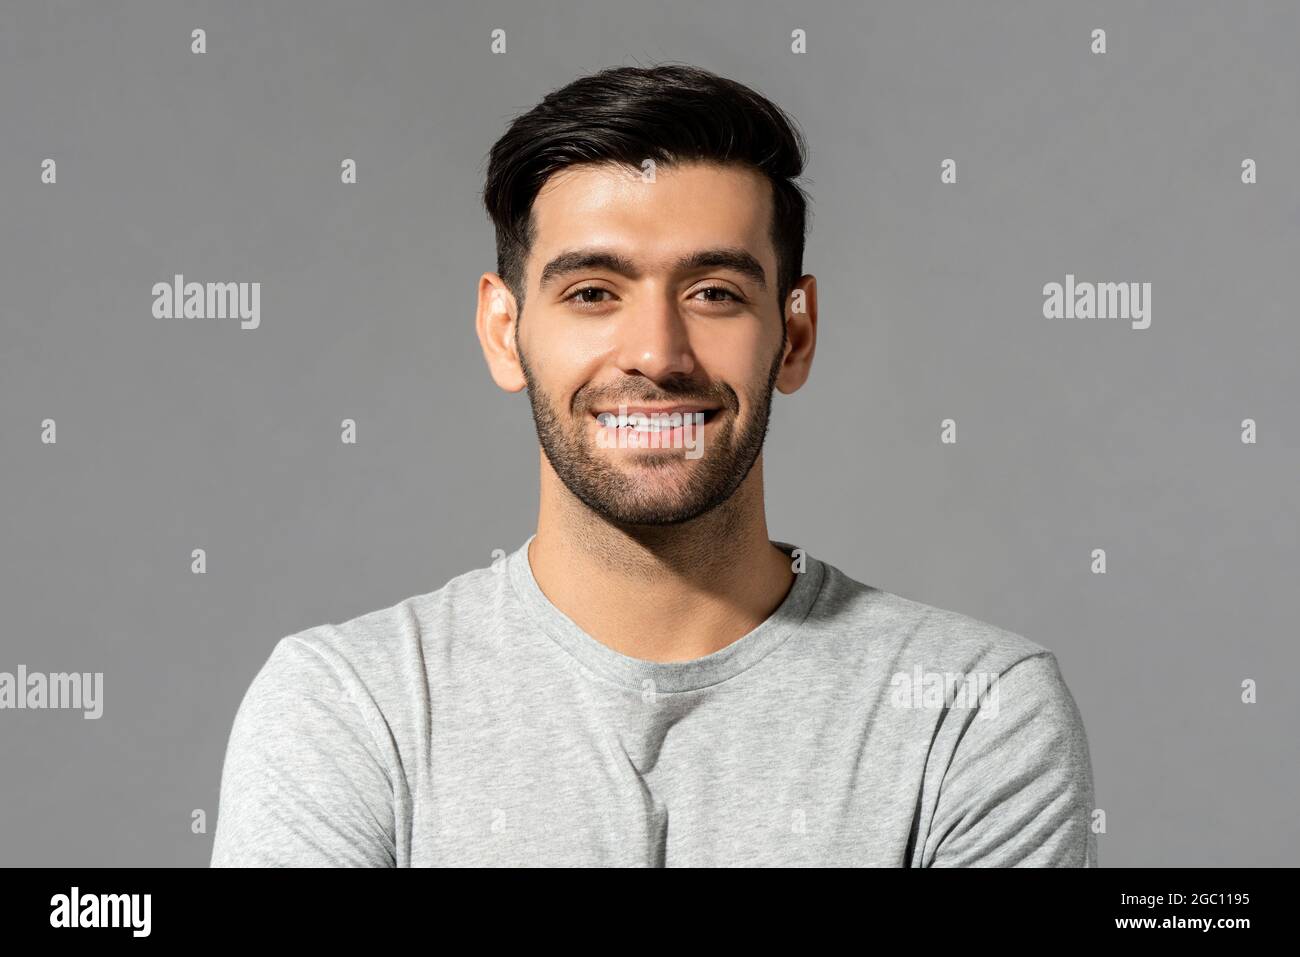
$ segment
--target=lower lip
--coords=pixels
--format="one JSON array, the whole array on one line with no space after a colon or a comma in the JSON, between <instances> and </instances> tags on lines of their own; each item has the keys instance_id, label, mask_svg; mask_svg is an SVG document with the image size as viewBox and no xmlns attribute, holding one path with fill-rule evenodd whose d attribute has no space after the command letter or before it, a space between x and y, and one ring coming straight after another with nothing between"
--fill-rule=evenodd
<instances>
[{"instance_id":1,"label":"lower lip","mask_svg":"<svg viewBox=\"0 0 1300 957\"><path fill-rule=\"evenodd\" d=\"M679 426L652 431L638 431L630 427L606 426L593 416L596 429L606 434L607 447L615 449L642 449L654 451L681 452L687 449L687 438L699 450L704 430L714 423L722 413L720 409L707 415L703 424L692 424L689 437L686 428Z\"/></svg>"}]
</instances>

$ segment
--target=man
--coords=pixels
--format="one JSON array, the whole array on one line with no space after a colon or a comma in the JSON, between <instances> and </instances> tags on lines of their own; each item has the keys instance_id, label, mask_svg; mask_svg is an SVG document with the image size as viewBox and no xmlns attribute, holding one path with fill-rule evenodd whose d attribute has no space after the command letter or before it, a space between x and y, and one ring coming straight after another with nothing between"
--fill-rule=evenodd
<instances>
[{"instance_id":1,"label":"man","mask_svg":"<svg viewBox=\"0 0 1300 957\"><path fill-rule=\"evenodd\" d=\"M1095 866L1091 766L1081 718L1050 651L1006 630L864 585L790 544L767 537L761 460L773 389L793 394L809 376L817 334L817 282L802 271L805 218L802 139L781 110L748 88L695 68L611 69L571 83L516 120L491 153L484 199L497 231L497 271L480 277L476 330L494 382L511 393L527 389L540 442L540 508L536 533L509 555L387 609L282 638L249 688L236 716L224 768L212 865Z\"/></svg>"}]
</instances>

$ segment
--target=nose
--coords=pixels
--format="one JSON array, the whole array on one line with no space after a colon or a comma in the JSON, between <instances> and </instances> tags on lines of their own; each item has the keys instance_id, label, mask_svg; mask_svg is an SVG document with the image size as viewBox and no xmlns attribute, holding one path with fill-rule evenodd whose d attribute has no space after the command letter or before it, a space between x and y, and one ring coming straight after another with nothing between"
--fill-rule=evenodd
<instances>
[{"instance_id":1,"label":"nose","mask_svg":"<svg viewBox=\"0 0 1300 957\"><path fill-rule=\"evenodd\" d=\"M685 319L669 296L652 298L635 310L626 310L620 318L615 361L626 375L639 374L657 382L672 378L693 375L696 364Z\"/></svg>"}]
</instances>

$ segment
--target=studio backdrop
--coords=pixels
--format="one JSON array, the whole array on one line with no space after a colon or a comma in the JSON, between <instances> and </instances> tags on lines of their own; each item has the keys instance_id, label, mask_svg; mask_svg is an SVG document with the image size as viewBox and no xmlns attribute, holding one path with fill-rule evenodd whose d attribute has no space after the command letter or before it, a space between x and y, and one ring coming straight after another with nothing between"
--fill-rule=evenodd
<instances>
[{"instance_id":1,"label":"studio backdrop","mask_svg":"<svg viewBox=\"0 0 1300 957\"><path fill-rule=\"evenodd\" d=\"M13 691L33 676L80 675L82 697L9 698L0 713L0 864L205 866L210 856L224 749L240 698L280 637L420 595L522 543L536 522L538 445L526 397L493 386L473 330L477 277L495 269L493 234L480 200L487 151L513 117L570 80L606 66L688 62L750 85L785 108L808 139L811 214L805 269L819 280L819 345L808 385L775 399L765 458L769 529L863 582L1010 629L1055 652L1086 724L1094 767L1101 866L1296 864L1300 643L1293 606L1300 567L1300 323L1295 285L1300 258L1300 6L1294 3L537 2L6 2L0 14L0 671ZM183 308L188 283L218 284L240 308L199 316Z\"/></svg>"}]
</instances>

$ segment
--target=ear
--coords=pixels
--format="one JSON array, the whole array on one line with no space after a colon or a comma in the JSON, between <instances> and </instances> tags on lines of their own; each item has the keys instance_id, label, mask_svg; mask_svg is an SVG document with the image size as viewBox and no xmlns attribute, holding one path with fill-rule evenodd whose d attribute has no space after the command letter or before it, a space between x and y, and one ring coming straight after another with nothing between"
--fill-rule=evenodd
<instances>
[{"instance_id":1,"label":"ear","mask_svg":"<svg viewBox=\"0 0 1300 957\"><path fill-rule=\"evenodd\" d=\"M815 276L805 274L797 282L789 294L785 306L784 319L786 326L787 341L785 355L776 380L776 389L785 394L793 393L803 385L809 376L816 345L817 313L817 294Z\"/></svg>"},{"instance_id":2,"label":"ear","mask_svg":"<svg viewBox=\"0 0 1300 957\"><path fill-rule=\"evenodd\" d=\"M526 380L515 346L515 332L518 312L514 296L496 273L485 273L480 279L477 299L476 332L492 378L499 387L508 392L518 392L526 388Z\"/></svg>"}]
</instances>

